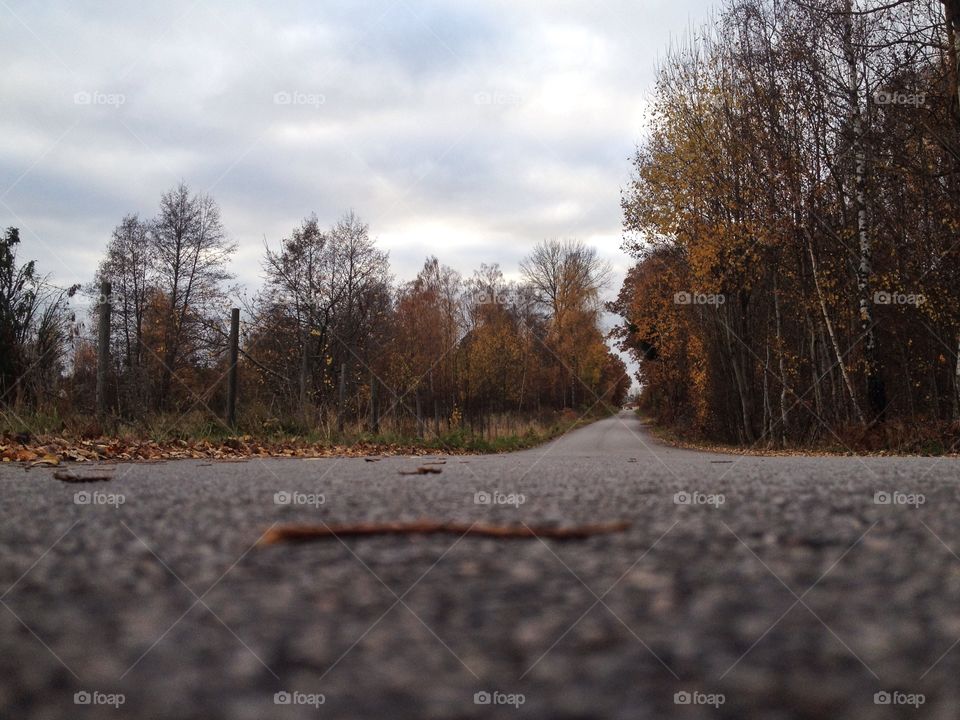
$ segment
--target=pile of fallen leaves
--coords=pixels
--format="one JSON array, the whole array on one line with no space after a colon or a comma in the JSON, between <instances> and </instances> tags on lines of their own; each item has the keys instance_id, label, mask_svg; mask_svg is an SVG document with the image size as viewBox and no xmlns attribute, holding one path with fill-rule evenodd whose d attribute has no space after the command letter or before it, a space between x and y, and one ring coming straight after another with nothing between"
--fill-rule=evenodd
<instances>
[{"instance_id":1,"label":"pile of fallen leaves","mask_svg":"<svg viewBox=\"0 0 960 720\"><path fill-rule=\"evenodd\" d=\"M83 462L90 461L149 461L179 459L207 459L220 460L277 457L305 458L342 457L361 457L373 455L434 455L437 451L423 448L395 445L361 444L346 446L330 445L292 440L277 441L259 440L250 436L228 438L222 441L198 440L176 440L162 443L135 439L104 438L81 440L52 437L19 435L0 438L0 462L19 462L53 466L65 461Z\"/></svg>"}]
</instances>

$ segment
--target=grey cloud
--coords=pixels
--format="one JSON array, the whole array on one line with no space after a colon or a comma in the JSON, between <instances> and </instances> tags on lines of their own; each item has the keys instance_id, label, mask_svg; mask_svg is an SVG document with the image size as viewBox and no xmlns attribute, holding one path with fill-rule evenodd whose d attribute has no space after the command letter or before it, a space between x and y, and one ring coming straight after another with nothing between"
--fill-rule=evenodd
<instances>
[{"instance_id":1,"label":"grey cloud","mask_svg":"<svg viewBox=\"0 0 960 720\"><path fill-rule=\"evenodd\" d=\"M0 224L23 224L24 254L37 257L54 276L92 276L99 250L125 212L153 215L161 192L182 178L199 190L211 188L223 207L225 225L243 248L234 269L244 282L256 282L263 237L274 242L312 211L328 222L353 207L389 248L396 275L406 280L430 253L467 275L481 262L497 261L510 273L525 250L542 237L602 238L602 253L623 268L628 260L615 249L620 232L619 189L627 177L630 153L642 130L642 103L669 32L679 35L707 9L693 0L661 1L542 2L527 0L280 2L183 2L79 2L13 3L0 9L0 54L6 71L0 81L5 110L0 117L0 194L26 172L0 205ZM66 260L47 262L47 247ZM77 102L76 93L91 93L91 102Z\"/></svg>"}]
</instances>

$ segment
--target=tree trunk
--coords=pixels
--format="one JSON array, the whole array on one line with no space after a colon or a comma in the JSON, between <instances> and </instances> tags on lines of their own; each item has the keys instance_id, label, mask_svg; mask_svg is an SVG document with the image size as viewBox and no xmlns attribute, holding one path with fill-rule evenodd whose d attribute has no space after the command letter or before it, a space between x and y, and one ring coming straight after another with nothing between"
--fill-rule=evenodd
<instances>
[{"instance_id":1,"label":"tree trunk","mask_svg":"<svg viewBox=\"0 0 960 720\"><path fill-rule=\"evenodd\" d=\"M878 354L873 313L873 299L871 295L872 263L872 241L869 233L866 203L866 176L867 168L863 117L860 100L859 81L856 56L853 40L853 0L847 0L847 13L845 22L844 47L848 73L848 99L851 118L852 143L855 166L854 191L854 204L859 250L859 259L857 267L857 283L860 329L861 334L866 336L865 349L867 396L872 419L882 421L886 405L886 393Z\"/></svg>"},{"instance_id":2,"label":"tree trunk","mask_svg":"<svg viewBox=\"0 0 960 720\"><path fill-rule=\"evenodd\" d=\"M854 389L848 374L832 323L829 317L825 299L818 278L817 264L811 241L808 234L808 250L811 262L812 274L824 321L839 368L857 419L860 424L865 424L865 420L856 397Z\"/></svg>"},{"instance_id":3,"label":"tree trunk","mask_svg":"<svg viewBox=\"0 0 960 720\"><path fill-rule=\"evenodd\" d=\"M340 372L338 394L338 410L337 423L338 433L342 435L344 431L346 410L346 385L347 363L341 363Z\"/></svg>"},{"instance_id":4,"label":"tree trunk","mask_svg":"<svg viewBox=\"0 0 960 720\"><path fill-rule=\"evenodd\" d=\"M820 383L820 373L819 369L820 365L817 354L816 331L812 318L808 318L809 323L810 339L809 345L811 365L811 370L814 392L814 397L816 412L818 416L823 417L823 398Z\"/></svg>"},{"instance_id":5,"label":"tree trunk","mask_svg":"<svg viewBox=\"0 0 960 720\"><path fill-rule=\"evenodd\" d=\"M954 419L960 422L960 337L958 337L957 346L957 350L954 380Z\"/></svg>"},{"instance_id":6,"label":"tree trunk","mask_svg":"<svg viewBox=\"0 0 960 720\"><path fill-rule=\"evenodd\" d=\"M781 443L785 445L789 434L789 411L787 404L788 387L785 367L784 348L782 329L782 323L777 275L775 271L774 276L774 302L775 324L779 371L781 387L779 402L780 406L781 438Z\"/></svg>"},{"instance_id":7,"label":"tree trunk","mask_svg":"<svg viewBox=\"0 0 960 720\"><path fill-rule=\"evenodd\" d=\"M739 397L742 433L741 434L745 442L754 443L754 436L748 392L746 381L739 359L740 355L739 348L735 346L731 338L732 332L730 327L728 314L727 321L723 322L723 327L725 332L730 360Z\"/></svg>"},{"instance_id":8,"label":"tree trunk","mask_svg":"<svg viewBox=\"0 0 960 720\"><path fill-rule=\"evenodd\" d=\"M301 360L299 374L299 401L301 414L306 422L308 413L308 388L310 371L309 340L310 335L308 331L304 331L303 335L301 353Z\"/></svg>"},{"instance_id":9,"label":"tree trunk","mask_svg":"<svg viewBox=\"0 0 960 720\"><path fill-rule=\"evenodd\" d=\"M773 423L773 413L770 398L769 385L770 363L770 348L768 343L765 349L765 363L763 377L763 405L764 411L763 416L761 437L765 437L772 431Z\"/></svg>"},{"instance_id":10,"label":"tree trunk","mask_svg":"<svg viewBox=\"0 0 960 720\"><path fill-rule=\"evenodd\" d=\"M958 44L960 44L960 0L943 0L948 37L948 54L952 65L954 89L957 94L955 99L957 104L954 108L960 118L960 54L958 54Z\"/></svg>"}]
</instances>

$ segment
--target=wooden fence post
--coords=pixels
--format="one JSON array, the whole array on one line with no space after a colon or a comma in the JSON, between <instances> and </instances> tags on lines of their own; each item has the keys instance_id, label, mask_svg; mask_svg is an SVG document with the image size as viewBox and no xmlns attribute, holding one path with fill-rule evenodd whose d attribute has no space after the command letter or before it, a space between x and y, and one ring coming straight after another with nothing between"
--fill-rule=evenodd
<instances>
[{"instance_id":1,"label":"wooden fence post","mask_svg":"<svg viewBox=\"0 0 960 720\"><path fill-rule=\"evenodd\" d=\"M107 384L110 356L110 328L112 292L111 284L105 281L101 283L100 291L98 336L96 386L96 402L97 414L101 419L106 417L108 408L107 391Z\"/></svg>"},{"instance_id":2,"label":"wooden fence post","mask_svg":"<svg viewBox=\"0 0 960 720\"><path fill-rule=\"evenodd\" d=\"M337 425L338 433L341 434L344 432L346 407L346 383L347 365L344 361L341 365L340 372L338 398L338 412Z\"/></svg>"},{"instance_id":3,"label":"wooden fence post","mask_svg":"<svg viewBox=\"0 0 960 720\"><path fill-rule=\"evenodd\" d=\"M371 370L370 381L370 399L371 403L370 412L370 429L372 433L379 433L379 416L377 400L377 379L374 373Z\"/></svg>"},{"instance_id":4,"label":"wooden fence post","mask_svg":"<svg viewBox=\"0 0 960 720\"><path fill-rule=\"evenodd\" d=\"M424 423L422 409L422 404L419 387L415 393L416 407L416 412L417 432L418 438L422 439L424 436Z\"/></svg>"},{"instance_id":5,"label":"wooden fence post","mask_svg":"<svg viewBox=\"0 0 960 720\"><path fill-rule=\"evenodd\" d=\"M236 425L236 410L238 375L240 308L233 308L231 312L231 320L229 358L227 397L227 424L233 429Z\"/></svg>"}]
</instances>

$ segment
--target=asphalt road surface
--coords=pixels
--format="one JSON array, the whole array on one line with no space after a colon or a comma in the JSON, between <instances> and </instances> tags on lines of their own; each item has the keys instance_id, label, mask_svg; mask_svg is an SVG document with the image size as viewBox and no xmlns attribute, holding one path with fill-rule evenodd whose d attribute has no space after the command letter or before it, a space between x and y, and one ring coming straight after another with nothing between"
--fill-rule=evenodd
<instances>
[{"instance_id":1,"label":"asphalt road surface","mask_svg":"<svg viewBox=\"0 0 960 720\"><path fill-rule=\"evenodd\" d=\"M508 455L446 458L439 474L401 475L422 465L424 459L256 460L238 463L177 462L107 466L111 482L72 485L55 480L51 469L0 466L0 718L421 718L956 718L960 712L960 542L958 460L927 458L739 458L658 446L626 412L536 449ZM274 523L338 524L422 519L540 528L627 520L628 531L580 540L502 539L449 535L353 538L254 547ZM76 466L75 473L101 472L96 466Z\"/></svg>"}]
</instances>

